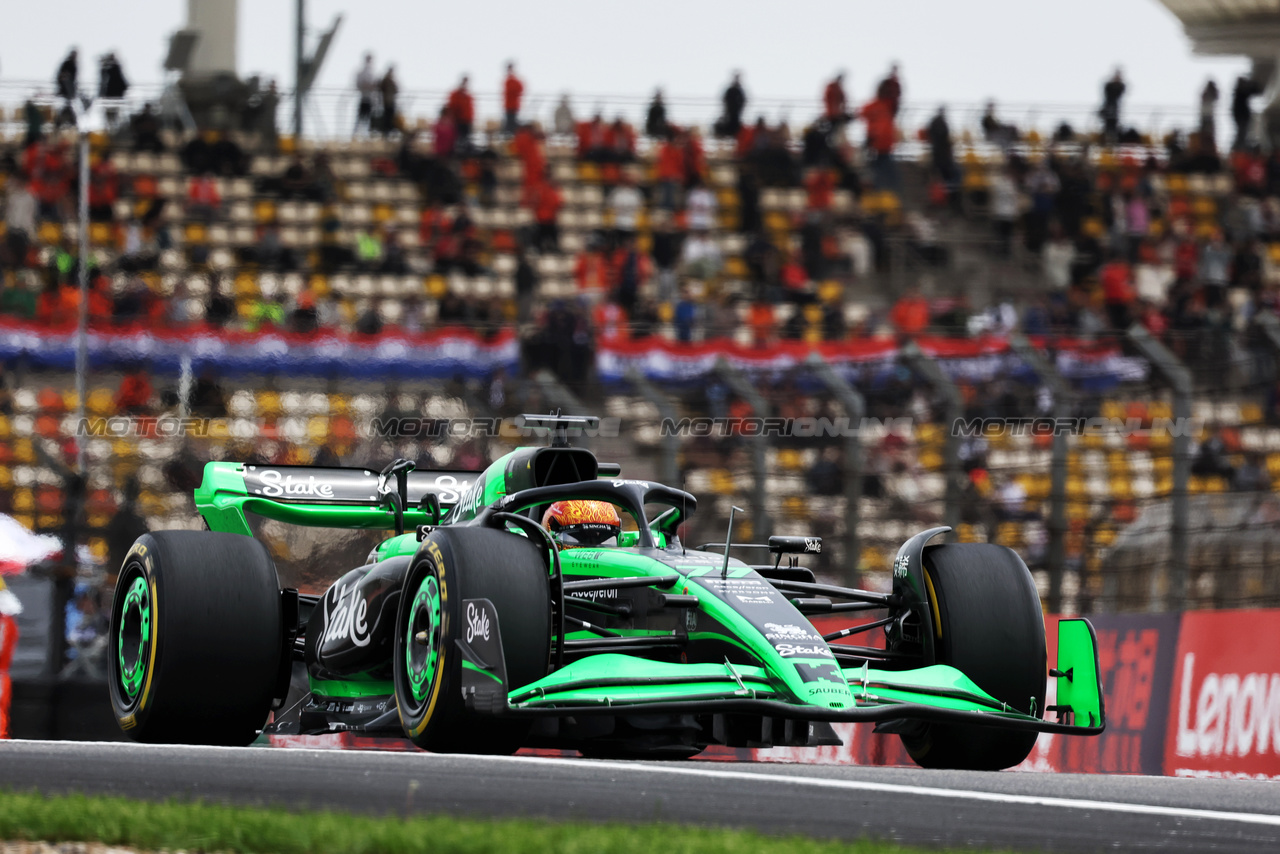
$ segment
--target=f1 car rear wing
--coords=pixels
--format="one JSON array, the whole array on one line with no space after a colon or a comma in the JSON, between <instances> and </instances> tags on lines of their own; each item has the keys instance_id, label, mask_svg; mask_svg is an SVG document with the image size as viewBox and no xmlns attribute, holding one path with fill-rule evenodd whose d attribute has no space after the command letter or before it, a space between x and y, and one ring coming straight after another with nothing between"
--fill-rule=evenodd
<instances>
[{"instance_id":1,"label":"f1 car rear wing","mask_svg":"<svg viewBox=\"0 0 1280 854\"><path fill-rule=\"evenodd\" d=\"M245 513L251 513L290 524L345 528L394 529L397 515L379 491L379 472L361 468L263 465L229 462L208 462L205 467L203 481L194 493L196 506L212 530L252 535ZM437 521L420 506L428 495L434 496L440 511L453 507L482 472L437 470L408 472L406 485L407 495L403 515L404 525L428 524Z\"/></svg>"}]
</instances>

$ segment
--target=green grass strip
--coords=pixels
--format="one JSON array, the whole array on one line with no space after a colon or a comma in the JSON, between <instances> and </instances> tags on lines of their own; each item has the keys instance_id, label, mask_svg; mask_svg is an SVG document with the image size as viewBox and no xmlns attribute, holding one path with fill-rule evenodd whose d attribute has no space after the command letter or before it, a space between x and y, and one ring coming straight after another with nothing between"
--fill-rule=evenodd
<instances>
[{"instance_id":1,"label":"green grass strip","mask_svg":"<svg viewBox=\"0 0 1280 854\"><path fill-rule=\"evenodd\" d=\"M653 823L633 825L512 819L488 820L443 816L375 817L328 811L292 812L277 808L230 806L201 802L147 802L115 797L0 792L0 841L95 842L145 849L288 854L396 854L419 851L434 854L647 854L898 854L915 850L873 841L861 841L849 844L796 837L770 837L753 832Z\"/></svg>"}]
</instances>

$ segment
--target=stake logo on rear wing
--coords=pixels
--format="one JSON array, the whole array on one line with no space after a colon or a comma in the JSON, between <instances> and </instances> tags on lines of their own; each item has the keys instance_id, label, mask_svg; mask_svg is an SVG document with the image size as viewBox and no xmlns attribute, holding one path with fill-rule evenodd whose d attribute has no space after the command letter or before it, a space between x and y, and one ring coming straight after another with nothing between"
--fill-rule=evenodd
<instances>
[{"instance_id":1,"label":"stake logo on rear wing","mask_svg":"<svg viewBox=\"0 0 1280 854\"><path fill-rule=\"evenodd\" d=\"M281 502L312 504L364 505L378 506L378 472L366 469L330 467L244 465L243 477L246 495ZM443 510L456 505L461 496L480 476L481 472L463 471L411 471L407 481L408 504L415 507L426 494L434 494Z\"/></svg>"}]
</instances>

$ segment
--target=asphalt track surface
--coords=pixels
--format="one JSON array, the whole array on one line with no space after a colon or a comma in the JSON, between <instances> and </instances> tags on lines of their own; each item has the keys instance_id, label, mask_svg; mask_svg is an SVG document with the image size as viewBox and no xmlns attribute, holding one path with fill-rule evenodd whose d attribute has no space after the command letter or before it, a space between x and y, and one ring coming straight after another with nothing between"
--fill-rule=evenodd
<instances>
[{"instance_id":1,"label":"asphalt track surface","mask_svg":"<svg viewBox=\"0 0 1280 854\"><path fill-rule=\"evenodd\" d=\"M527 757L465 757L420 753L247 748L158 747L120 743L0 741L0 787L54 793L77 791L154 799L187 798L242 804L271 804L294 808L331 808L371 814L448 813L461 816L532 817L594 821L664 821L846 839L870 837L917 845L1065 851L1280 851L1280 784L1248 781L1017 773L967 773L898 768L697 762L646 763Z\"/></svg>"}]
</instances>

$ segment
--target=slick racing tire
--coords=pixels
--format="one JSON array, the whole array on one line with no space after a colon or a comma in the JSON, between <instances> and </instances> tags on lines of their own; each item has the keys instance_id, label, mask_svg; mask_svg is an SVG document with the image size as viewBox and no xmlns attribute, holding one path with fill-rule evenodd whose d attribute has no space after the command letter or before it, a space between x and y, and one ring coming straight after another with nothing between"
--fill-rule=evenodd
<instances>
[{"instance_id":1,"label":"slick racing tire","mask_svg":"<svg viewBox=\"0 0 1280 854\"><path fill-rule=\"evenodd\" d=\"M925 548L923 561L935 625L936 662L956 667L990 695L1021 712L1043 716L1046 685L1046 652L1043 613L1035 584L1023 560L1012 550L995 544L946 544ZM1037 733L971 725L929 722L900 735L911 758L922 767L970 770L1001 770L1022 763L1035 744Z\"/></svg>"},{"instance_id":2,"label":"slick racing tire","mask_svg":"<svg viewBox=\"0 0 1280 854\"><path fill-rule=\"evenodd\" d=\"M466 710L462 694L461 656L455 641L465 633L466 625L462 609L464 599L490 599L497 612L509 689L533 683L548 673L551 630L551 601L547 563L540 548L524 537L494 529L440 527L429 534L419 548L408 570L398 618L392 669L396 700L405 734L418 746L438 753L514 754L528 736L529 722L486 718Z\"/></svg>"},{"instance_id":3,"label":"slick racing tire","mask_svg":"<svg viewBox=\"0 0 1280 854\"><path fill-rule=\"evenodd\" d=\"M275 565L263 545L249 536L206 531L163 531L141 535L127 555L119 572L112 608L107 660L110 698L117 721L126 734L138 742L242 746L251 743L265 723L271 707L283 652L282 609Z\"/></svg>"}]
</instances>

